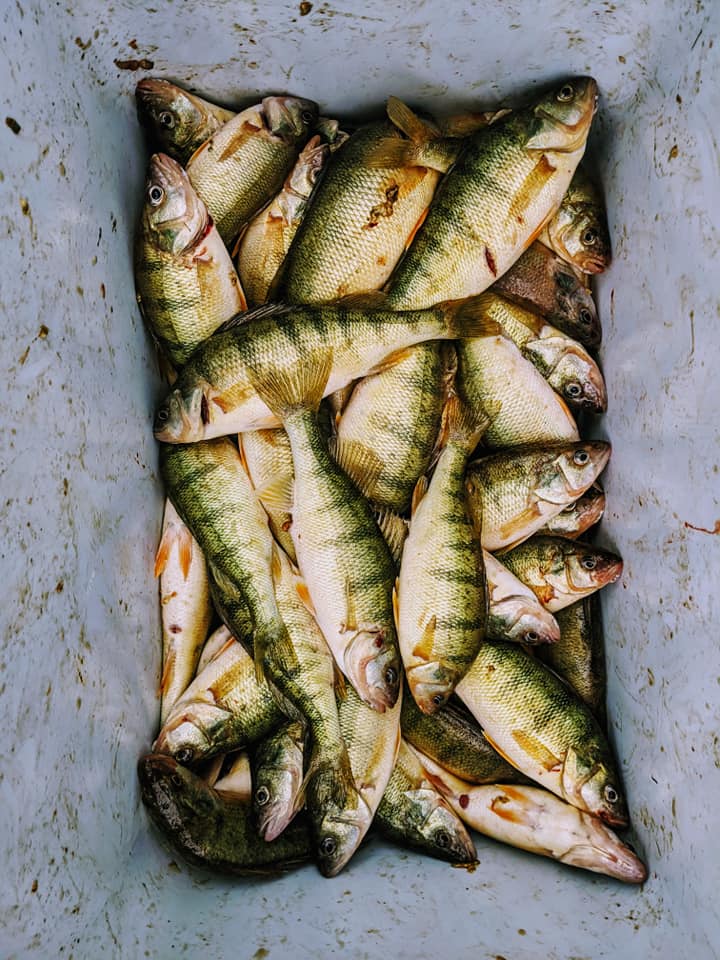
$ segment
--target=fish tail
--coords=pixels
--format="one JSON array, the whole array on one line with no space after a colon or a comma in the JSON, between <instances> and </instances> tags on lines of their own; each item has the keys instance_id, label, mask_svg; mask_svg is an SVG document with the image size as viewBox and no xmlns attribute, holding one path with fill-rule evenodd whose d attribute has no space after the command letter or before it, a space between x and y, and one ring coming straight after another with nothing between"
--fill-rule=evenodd
<instances>
[{"instance_id":1,"label":"fish tail","mask_svg":"<svg viewBox=\"0 0 720 960\"><path fill-rule=\"evenodd\" d=\"M317 411L326 389L332 368L332 350L328 349L316 354L314 358L308 358L307 362L290 369L268 369L264 371L252 371L251 378L253 385L259 396L275 415L284 420L295 411L304 410Z\"/></svg>"},{"instance_id":2,"label":"fish tail","mask_svg":"<svg viewBox=\"0 0 720 960\"><path fill-rule=\"evenodd\" d=\"M387 101L387 116L394 126L404 134L407 139L392 135L382 138L368 153L364 162L369 168L403 168L415 166L427 166L435 168L437 159L432 152L426 150L427 145L437 141L441 136L437 128L421 118L399 99L392 96ZM441 164L437 169L445 173L447 164Z\"/></svg>"},{"instance_id":3,"label":"fish tail","mask_svg":"<svg viewBox=\"0 0 720 960\"><path fill-rule=\"evenodd\" d=\"M486 307L487 300L484 294L480 294L463 299L444 301L436 305L435 309L441 310L445 315L449 339L460 339L480 337L496 336L502 333L500 325L489 317Z\"/></svg>"}]
</instances>

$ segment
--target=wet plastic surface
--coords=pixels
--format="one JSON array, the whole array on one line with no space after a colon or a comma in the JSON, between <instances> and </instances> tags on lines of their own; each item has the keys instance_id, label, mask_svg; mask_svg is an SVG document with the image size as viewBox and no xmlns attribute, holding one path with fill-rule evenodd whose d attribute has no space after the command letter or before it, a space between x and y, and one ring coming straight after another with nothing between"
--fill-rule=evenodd
<instances>
[{"instance_id":1,"label":"wet plastic surface","mask_svg":"<svg viewBox=\"0 0 720 960\"><path fill-rule=\"evenodd\" d=\"M324 3L165 2L155 7L79 0L69 7L19 1L2 9L0 161L3 346L0 530L3 573L0 782L0 955L7 957L193 956L398 958L465 957L514 960L691 956L703 960L719 950L720 649L717 574L720 559L718 330L720 319L717 210L720 182L717 136L720 7L698 3L459 3ZM623 553L626 573L604 596L612 735L619 753L640 849L649 860L650 878L640 891L478 839L480 865L472 875L376 842L359 853L339 879L327 882L311 867L274 881L224 881L181 865L151 831L138 797L135 762L149 744L158 717L159 626L152 560L162 517L151 421L160 383L133 296L131 247L146 154L134 113L133 84L145 74L172 78L231 105L251 102L256 92L290 92L316 98L329 116L376 112L389 92L430 110L488 106L566 74L591 72L603 95L589 149L606 189L615 263L598 285L610 410L599 427L614 443L603 539Z\"/></svg>"}]
</instances>

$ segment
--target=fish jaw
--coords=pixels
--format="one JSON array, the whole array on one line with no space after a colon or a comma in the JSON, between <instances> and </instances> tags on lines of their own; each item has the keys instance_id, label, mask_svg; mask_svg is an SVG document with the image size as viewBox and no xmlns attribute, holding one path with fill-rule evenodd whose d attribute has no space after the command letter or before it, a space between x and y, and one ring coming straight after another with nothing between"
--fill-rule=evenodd
<instances>
[{"instance_id":1,"label":"fish jaw","mask_svg":"<svg viewBox=\"0 0 720 960\"><path fill-rule=\"evenodd\" d=\"M207 228L209 217L206 207L194 191L186 174L181 165L166 154L156 153L150 159L145 187L145 204L143 214L144 228L158 249L176 256L191 247ZM161 199L155 203L156 193Z\"/></svg>"},{"instance_id":2,"label":"fish jaw","mask_svg":"<svg viewBox=\"0 0 720 960\"><path fill-rule=\"evenodd\" d=\"M572 153L577 150L583 149L591 121L597 106L598 89L596 81L590 77L579 77L565 83L542 99L535 108L536 128L526 143L527 149ZM563 97L568 88L571 92L568 100Z\"/></svg>"},{"instance_id":3,"label":"fish jaw","mask_svg":"<svg viewBox=\"0 0 720 960\"><path fill-rule=\"evenodd\" d=\"M431 715L438 711L447 701L451 695L458 680L457 676L438 660L419 664L407 668L406 673L407 680L413 697L419 708L427 715Z\"/></svg>"},{"instance_id":4,"label":"fish jaw","mask_svg":"<svg viewBox=\"0 0 720 960\"><path fill-rule=\"evenodd\" d=\"M389 626L371 625L361 625L348 641L343 643L345 651L343 661L344 670L361 699L375 710L381 713L395 705L399 694L401 673L400 663L394 638L394 632Z\"/></svg>"},{"instance_id":5,"label":"fish jaw","mask_svg":"<svg viewBox=\"0 0 720 960\"><path fill-rule=\"evenodd\" d=\"M318 865L323 877L331 878L338 875L347 864L359 846L366 834L374 816L360 793L356 793L357 807L353 810L345 810L326 814L318 828ZM335 840L335 849L330 853L327 844L329 837Z\"/></svg>"},{"instance_id":6,"label":"fish jaw","mask_svg":"<svg viewBox=\"0 0 720 960\"><path fill-rule=\"evenodd\" d=\"M268 128L272 133L289 143L293 143L307 135L312 127L317 122L318 114L318 106L314 101L289 96L265 97L262 102L263 111Z\"/></svg>"},{"instance_id":7,"label":"fish jaw","mask_svg":"<svg viewBox=\"0 0 720 960\"><path fill-rule=\"evenodd\" d=\"M580 819L587 832L587 838L570 846L559 859L564 863L605 874L627 883L644 883L648 876L647 868L637 855L597 818L580 812Z\"/></svg>"}]
</instances>

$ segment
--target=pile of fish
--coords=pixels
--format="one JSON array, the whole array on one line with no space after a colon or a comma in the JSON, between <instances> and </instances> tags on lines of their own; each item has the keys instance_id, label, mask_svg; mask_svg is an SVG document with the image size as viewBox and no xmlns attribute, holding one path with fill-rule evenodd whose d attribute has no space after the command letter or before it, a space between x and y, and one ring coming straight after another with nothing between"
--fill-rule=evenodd
<instances>
[{"instance_id":1,"label":"pile of fish","mask_svg":"<svg viewBox=\"0 0 720 960\"><path fill-rule=\"evenodd\" d=\"M645 880L646 867L612 830L629 825L622 785L606 732L603 653L596 591L621 576L621 558L580 538L601 518L605 500L597 481L610 456L610 443L580 438L579 424L606 409L605 381L591 352L601 338L588 276L608 266L611 248L601 193L580 163L599 95L588 77L569 80L521 108L429 119L391 96L384 117L346 133L310 100L274 95L236 115L158 78L137 86L138 113L153 145L134 260L137 297L170 385L154 424L167 498L155 572L160 579L163 650L160 727L151 752L138 763L142 795L151 817L176 848L192 862L236 873L269 872L314 858L325 877L339 873L374 826L394 841L459 864L477 861L470 829L514 846L633 883Z\"/></svg>"}]
</instances>

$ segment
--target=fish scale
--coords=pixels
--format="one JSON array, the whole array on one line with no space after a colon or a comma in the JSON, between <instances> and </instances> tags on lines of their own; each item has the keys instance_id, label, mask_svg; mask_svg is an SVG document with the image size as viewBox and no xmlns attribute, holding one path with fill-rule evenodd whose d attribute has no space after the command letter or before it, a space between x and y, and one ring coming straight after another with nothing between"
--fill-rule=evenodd
<instances>
[{"instance_id":1,"label":"fish scale","mask_svg":"<svg viewBox=\"0 0 720 960\"><path fill-rule=\"evenodd\" d=\"M491 744L518 769L573 805L599 816L608 822L623 825L627 824L627 813L620 784L609 746L601 729L588 708L555 674L515 645L502 642L487 642L482 647L474 663L457 688L457 693L482 727Z\"/></svg>"},{"instance_id":2,"label":"fish scale","mask_svg":"<svg viewBox=\"0 0 720 960\"><path fill-rule=\"evenodd\" d=\"M398 309L426 306L444 299L464 297L482 292L510 267L558 207L583 153L595 103L596 83L588 77L574 81L572 104L558 104L553 93L541 99L535 106L511 113L469 137L454 166L437 188L427 216L389 283L389 301Z\"/></svg>"}]
</instances>

